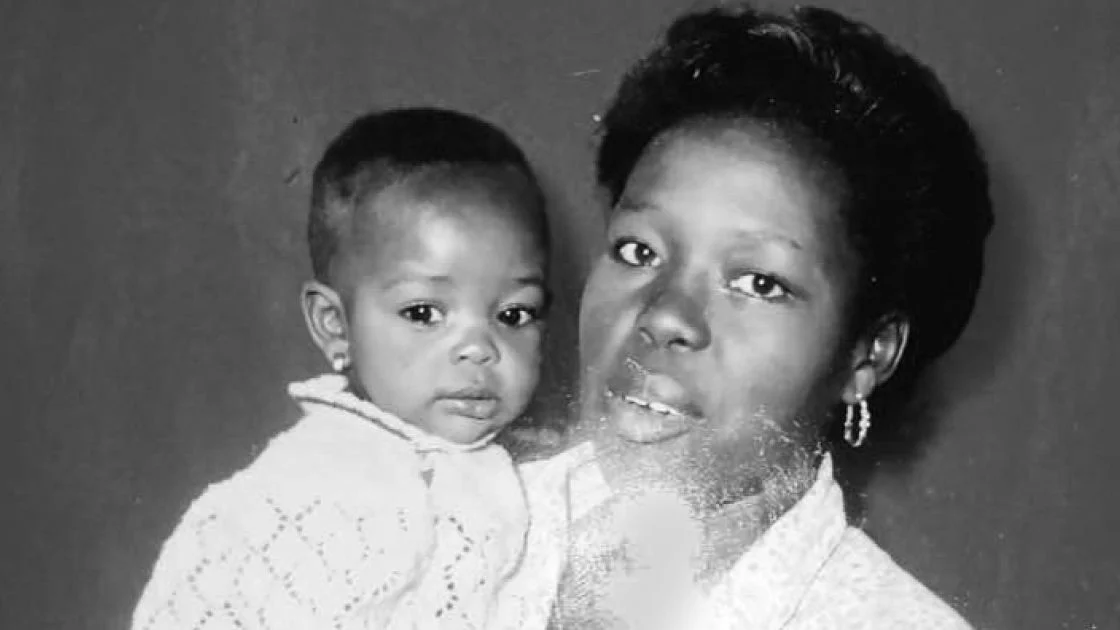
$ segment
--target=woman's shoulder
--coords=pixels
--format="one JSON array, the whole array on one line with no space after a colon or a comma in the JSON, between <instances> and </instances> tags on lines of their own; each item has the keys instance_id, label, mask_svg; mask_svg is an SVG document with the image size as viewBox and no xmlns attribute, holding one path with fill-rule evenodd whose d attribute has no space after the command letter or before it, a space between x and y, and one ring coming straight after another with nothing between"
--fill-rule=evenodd
<instances>
[{"instance_id":1,"label":"woman's shoulder","mask_svg":"<svg viewBox=\"0 0 1120 630\"><path fill-rule=\"evenodd\" d=\"M840 543L821 569L802 602L793 628L842 628L846 627L889 628L907 627L917 630L967 630L972 627L950 606L900 566L863 531L854 527L849 527Z\"/></svg>"}]
</instances>

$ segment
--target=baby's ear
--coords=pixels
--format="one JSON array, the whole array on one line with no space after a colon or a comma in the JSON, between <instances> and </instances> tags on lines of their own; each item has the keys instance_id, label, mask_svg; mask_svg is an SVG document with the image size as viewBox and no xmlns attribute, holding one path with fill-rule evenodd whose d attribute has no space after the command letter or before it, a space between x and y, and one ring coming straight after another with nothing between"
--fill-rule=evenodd
<instances>
[{"instance_id":1,"label":"baby's ear","mask_svg":"<svg viewBox=\"0 0 1120 630\"><path fill-rule=\"evenodd\" d=\"M868 398L876 387L888 380L897 369L907 345L910 329L909 319L900 314L894 314L882 317L856 345L853 357L851 373L843 393L844 403L851 404Z\"/></svg>"},{"instance_id":2,"label":"baby's ear","mask_svg":"<svg viewBox=\"0 0 1120 630\"><path fill-rule=\"evenodd\" d=\"M348 328L342 300L337 291L325 284L313 280L305 283L301 293L301 305L307 327L314 342L320 349L329 363L337 370L339 364L349 365L349 351Z\"/></svg>"}]
</instances>

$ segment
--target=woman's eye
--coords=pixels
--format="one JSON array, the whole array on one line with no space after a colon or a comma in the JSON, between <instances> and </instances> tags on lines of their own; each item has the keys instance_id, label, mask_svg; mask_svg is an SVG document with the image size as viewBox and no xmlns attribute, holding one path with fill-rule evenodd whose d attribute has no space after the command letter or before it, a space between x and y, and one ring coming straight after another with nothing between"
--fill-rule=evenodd
<instances>
[{"instance_id":1,"label":"woman's eye","mask_svg":"<svg viewBox=\"0 0 1120 630\"><path fill-rule=\"evenodd\" d=\"M729 283L732 289L751 297L768 301L780 301L790 297L791 293L782 282L772 276L760 273L750 272L737 277Z\"/></svg>"},{"instance_id":2,"label":"woman's eye","mask_svg":"<svg viewBox=\"0 0 1120 630\"><path fill-rule=\"evenodd\" d=\"M616 259L627 265L635 267L657 266L661 262L656 253L647 245L636 240L623 239L615 243L613 250Z\"/></svg>"},{"instance_id":3,"label":"woman's eye","mask_svg":"<svg viewBox=\"0 0 1120 630\"><path fill-rule=\"evenodd\" d=\"M442 322L444 315L436 306L428 304L419 304L404 308L400 311L400 315L405 319L413 323L424 325L433 325Z\"/></svg>"},{"instance_id":4,"label":"woman's eye","mask_svg":"<svg viewBox=\"0 0 1120 630\"><path fill-rule=\"evenodd\" d=\"M530 324L539 319L539 310L528 307L512 307L501 311L497 316L498 321L504 325L513 328L519 328Z\"/></svg>"}]
</instances>

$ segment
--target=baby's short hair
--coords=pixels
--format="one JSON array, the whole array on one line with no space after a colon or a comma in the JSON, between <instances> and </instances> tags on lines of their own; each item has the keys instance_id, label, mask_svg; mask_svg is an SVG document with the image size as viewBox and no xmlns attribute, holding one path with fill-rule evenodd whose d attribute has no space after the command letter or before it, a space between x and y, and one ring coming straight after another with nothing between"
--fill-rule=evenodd
<instances>
[{"instance_id":1,"label":"baby's short hair","mask_svg":"<svg viewBox=\"0 0 1120 630\"><path fill-rule=\"evenodd\" d=\"M330 272L345 230L352 225L355 211L366 201L389 186L419 172L434 168L482 166L509 167L521 172L532 187L537 205L543 209L544 196L534 173L523 152L507 134L489 122L468 114L439 108L413 107L372 112L356 119L329 144L313 174L311 205L307 233L314 277L321 282L329 283Z\"/></svg>"}]
</instances>

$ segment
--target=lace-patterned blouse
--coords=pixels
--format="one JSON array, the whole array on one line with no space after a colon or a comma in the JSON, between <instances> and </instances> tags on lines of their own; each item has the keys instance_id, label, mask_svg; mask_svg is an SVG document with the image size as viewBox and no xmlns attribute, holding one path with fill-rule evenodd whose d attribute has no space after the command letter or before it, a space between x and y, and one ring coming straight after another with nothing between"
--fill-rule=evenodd
<instances>
[{"instance_id":1,"label":"lace-patterned blouse","mask_svg":"<svg viewBox=\"0 0 1120 630\"><path fill-rule=\"evenodd\" d=\"M847 522L841 489L833 479L831 458L825 456L811 489L734 562L728 572L705 592L693 591L679 608L649 613L669 597L646 590L637 594L637 610L653 616L658 628L718 630L968 630L969 623L899 566L864 533ZM524 465L521 469L532 516L526 555L515 576L507 584L501 598L502 628L540 630L548 625L563 571L569 536L566 525L591 512L610 495L597 466L582 466L594 456L593 448L586 443L547 460ZM569 476L577 466L590 474ZM648 518L639 527L650 527Z\"/></svg>"},{"instance_id":2,"label":"lace-patterned blouse","mask_svg":"<svg viewBox=\"0 0 1120 630\"><path fill-rule=\"evenodd\" d=\"M499 446L482 442L464 447L436 438L347 393L342 376L326 375L288 388L306 414L295 426L276 437L249 467L210 487L188 509L162 550L133 616L134 630L212 628L247 630L313 629L487 628L497 591L521 557L528 522L523 492L508 454Z\"/></svg>"}]
</instances>

